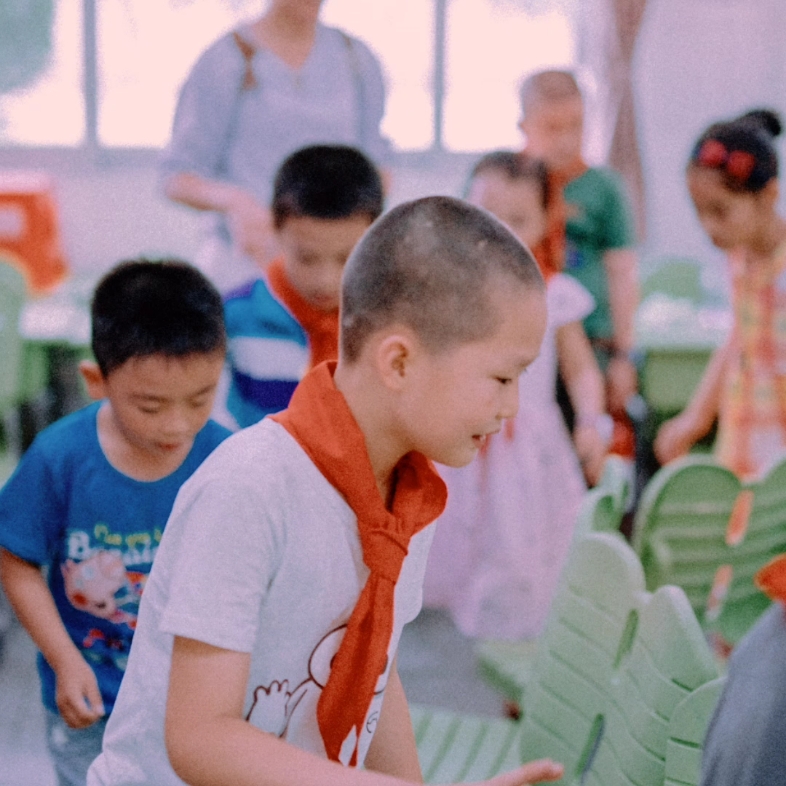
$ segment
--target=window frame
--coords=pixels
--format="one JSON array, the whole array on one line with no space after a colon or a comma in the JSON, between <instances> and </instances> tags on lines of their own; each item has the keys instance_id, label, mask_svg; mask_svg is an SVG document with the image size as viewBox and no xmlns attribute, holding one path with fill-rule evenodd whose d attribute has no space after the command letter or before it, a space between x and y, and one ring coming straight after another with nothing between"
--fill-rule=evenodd
<instances>
[{"instance_id":1,"label":"window frame","mask_svg":"<svg viewBox=\"0 0 786 786\"><path fill-rule=\"evenodd\" d=\"M98 138L98 67L97 0L82 0L82 15L83 35L82 40L84 115L85 132L81 144L73 146L32 146L21 144L0 144L0 167L19 168L48 168L59 171L82 171L107 167L134 166L155 166L161 149L153 147L128 147L103 145ZM432 88L433 114L432 145L424 150L396 150L393 155L393 166L432 168L448 162L471 162L477 158L477 152L459 152L447 150L444 144L444 115L446 80L446 37L449 0L433 0L434 36L432 56ZM579 60L581 53L581 38L579 34Z\"/></svg>"}]
</instances>

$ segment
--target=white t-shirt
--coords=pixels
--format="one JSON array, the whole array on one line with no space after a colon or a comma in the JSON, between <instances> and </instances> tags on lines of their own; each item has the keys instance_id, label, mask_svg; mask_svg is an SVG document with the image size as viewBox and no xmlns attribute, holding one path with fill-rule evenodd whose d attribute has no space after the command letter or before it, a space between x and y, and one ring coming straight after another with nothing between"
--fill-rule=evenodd
<instances>
[{"instance_id":1,"label":"white t-shirt","mask_svg":"<svg viewBox=\"0 0 786 786\"><path fill-rule=\"evenodd\" d=\"M228 649L252 654L244 713L250 723L303 749L325 756L316 718L317 701L347 623L368 576L353 511L283 427L268 419L230 437L206 460L179 493L145 589L131 655L115 708L108 722L101 756L93 763L88 776L88 786L182 785L169 764L164 741L164 719L173 637L179 635ZM434 526L428 526L412 538L395 592L394 626L387 663L392 663L403 625L418 615L422 600L422 583ZM387 668L360 735L358 761L362 763L371 741L382 702Z\"/></svg>"}]
</instances>

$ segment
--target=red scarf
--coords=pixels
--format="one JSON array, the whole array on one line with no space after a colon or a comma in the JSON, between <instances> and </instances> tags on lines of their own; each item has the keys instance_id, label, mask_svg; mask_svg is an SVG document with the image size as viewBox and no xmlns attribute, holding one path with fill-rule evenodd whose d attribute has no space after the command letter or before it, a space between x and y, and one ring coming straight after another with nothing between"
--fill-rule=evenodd
<instances>
[{"instance_id":1,"label":"red scarf","mask_svg":"<svg viewBox=\"0 0 786 786\"><path fill-rule=\"evenodd\" d=\"M307 334L310 350L310 369L324 361L338 359L338 350L339 318L337 309L333 311L324 311L313 306L295 289L287 277L284 268L283 262L280 258L273 261L268 267L267 276L271 290L292 314Z\"/></svg>"},{"instance_id":2,"label":"red scarf","mask_svg":"<svg viewBox=\"0 0 786 786\"><path fill-rule=\"evenodd\" d=\"M786 555L780 555L772 560L766 565L758 571L754 578L755 584L766 594L773 600L786 603Z\"/></svg>"},{"instance_id":3,"label":"red scarf","mask_svg":"<svg viewBox=\"0 0 786 786\"><path fill-rule=\"evenodd\" d=\"M568 183L585 173L589 166L580 157L563 170L557 171L549 170L548 176L547 215L547 223L545 235L538 244L531 249L545 281L555 274L563 270L565 262L565 227L569 214L569 208L564 199L564 189ZM525 149L523 153L529 156Z\"/></svg>"},{"instance_id":4,"label":"red scarf","mask_svg":"<svg viewBox=\"0 0 786 786\"><path fill-rule=\"evenodd\" d=\"M357 745L379 678L385 671L394 618L394 591L411 537L437 518L444 509L447 493L445 485L427 458L418 453L407 454L396 465L393 476L394 492L390 511L386 507L378 488L366 446L365 438L342 395L332 382L336 363L323 363L307 374L295 390L288 409L271 417L293 436L327 480L341 493L356 515L364 562L371 572L348 622L346 632L331 667L330 675L318 701L317 718L328 758L338 761L345 741L354 733L354 749L349 764L357 765Z\"/></svg>"}]
</instances>

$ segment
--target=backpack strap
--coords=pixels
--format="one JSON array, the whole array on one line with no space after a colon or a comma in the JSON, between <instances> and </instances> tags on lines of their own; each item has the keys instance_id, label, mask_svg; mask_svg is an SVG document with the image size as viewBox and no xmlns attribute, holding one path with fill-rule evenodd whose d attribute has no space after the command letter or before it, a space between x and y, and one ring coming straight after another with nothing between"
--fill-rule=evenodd
<instances>
[{"instance_id":1,"label":"backpack strap","mask_svg":"<svg viewBox=\"0 0 786 786\"><path fill-rule=\"evenodd\" d=\"M342 30L340 31L346 47L355 91L356 117L356 138L361 146L365 140L365 116L367 108L365 84L356 45L352 37ZM244 60L245 65L243 78L240 88L240 92L257 87L257 80L253 70L253 58L257 51L257 47L242 36L236 29L232 34L234 40Z\"/></svg>"},{"instance_id":2,"label":"backpack strap","mask_svg":"<svg viewBox=\"0 0 786 786\"><path fill-rule=\"evenodd\" d=\"M240 52L244 59L245 67L243 80L241 84L241 91L252 89L257 85L257 81L253 71L252 62L257 48L250 42L243 38L236 29L232 34L234 40Z\"/></svg>"}]
</instances>

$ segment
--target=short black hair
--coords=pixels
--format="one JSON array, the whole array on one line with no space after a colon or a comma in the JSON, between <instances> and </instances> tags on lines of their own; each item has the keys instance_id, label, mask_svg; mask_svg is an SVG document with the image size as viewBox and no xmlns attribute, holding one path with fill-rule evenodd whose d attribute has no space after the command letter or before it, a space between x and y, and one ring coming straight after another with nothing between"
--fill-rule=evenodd
<instances>
[{"instance_id":1,"label":"short black hair","mask_svg":"<svg viewBox=\"0 0 786 786\"><path fill-rule=\"evenodd\" d=\"M429 350L436 352L489 336L498 327L498 315L490 305L489 288L492 276L508 276L541 292L545 285L532 255L508 229L488 212L455 198L436 196L403 203L376 221L359 242L348 260L342 283L341 314L341 355L349 362L356 360L369 336L391 323L400 322L410 327Z\"/></svg>"},{"instance_id":2,"label":"short black hair","mask_svg":"<svg viewBox=\"0 0 786 786\"><path fill-rule=\"evenodd\" d=\"M550 202L550 189L548 171L544 162L525 153L506 150L497 150L486 154L479 159L471 170L467 191L476 178L487 172L498 172L504 175L511 181L522 180L528 180L535 183L540 191L543 208L548 209Z\"/></svg>"},{"instance_id":3,"label":"short black hair","mask_svg":"<svg viewBox=\"0 0 786 786\"><path fill-rule=\"evenodd\" d=\"M273 222L276 229L280 229L288 218L303 217L332 220L348 218L358 215L366 215L371 223L383 212L384 198L382 180L374 164L362 153L353 147L341 145L316 145L302 148L289 156L280 166L275 177L272 205Z\"/></svg>"},{"instance_id":4,"label":"short black hair","mask_svg":"<svg viewBox=\"0 0 786 786\"><path fill-rule=\"evenodd\" d=\"M690 156L688 168L714 168L723 175L724 184L729 190L740 193L757 193L779 174L778 156L774 141L782 132L782 122L778 113L770 109L754 109L730 121L715 123L706 129L696 142Z\"/></svg>"},{"instance_id":5,"label":"short black hair","mask_svg":"<svg viewBox=\"0 0 786 786\"><path fill-rule=\"evenodd\" d=\"M222 299L217 290L201 272L186 262L175 259L148 260L143 258L120 262L101 279L96 288L91 302L92 334L92 351L104 378L132 358L161 354L170 357L182 357L193 354L207 354L226 350L226 338Z\"/></svg>"}]
</instances>

